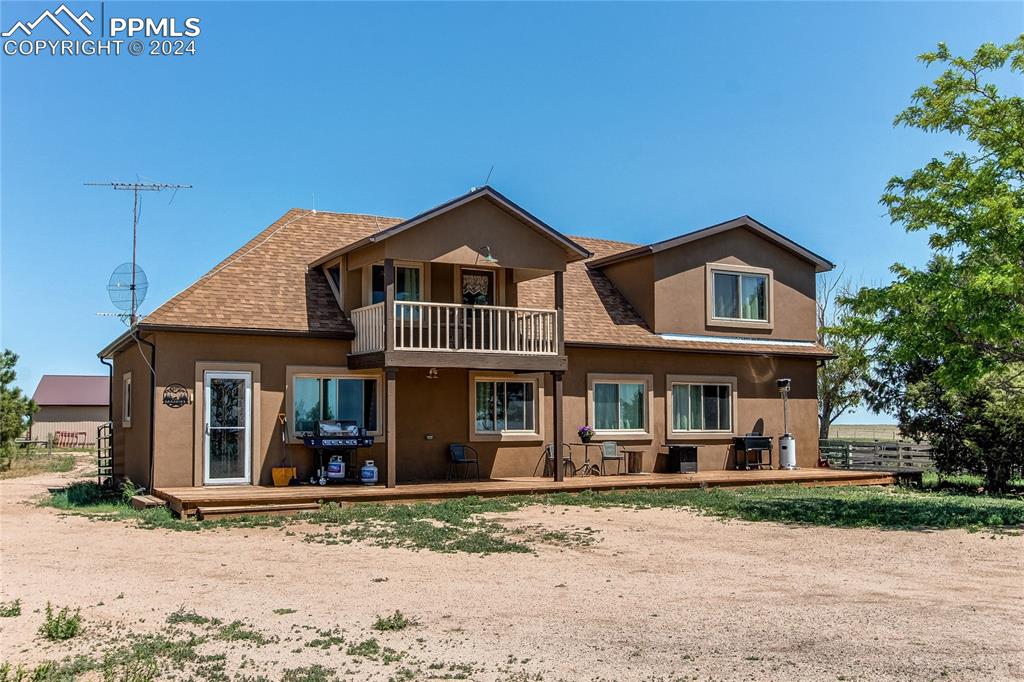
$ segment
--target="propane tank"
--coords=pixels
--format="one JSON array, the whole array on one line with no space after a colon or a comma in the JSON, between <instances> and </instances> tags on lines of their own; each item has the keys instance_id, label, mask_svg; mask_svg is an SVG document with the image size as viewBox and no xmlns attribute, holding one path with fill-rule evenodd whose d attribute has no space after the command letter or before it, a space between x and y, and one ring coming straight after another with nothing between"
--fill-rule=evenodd
<instances>
[{"instance_id":1,"label":"propane tank","mask_svg":"<svg viewBox=\"0 0 1024 682\"><path fill-rule=\"evenodd\" d=\"M378 470L373 460L367 460L360 470L360 480L363 485L375 485L378 480Z\"/></svg>"}]
</instances>

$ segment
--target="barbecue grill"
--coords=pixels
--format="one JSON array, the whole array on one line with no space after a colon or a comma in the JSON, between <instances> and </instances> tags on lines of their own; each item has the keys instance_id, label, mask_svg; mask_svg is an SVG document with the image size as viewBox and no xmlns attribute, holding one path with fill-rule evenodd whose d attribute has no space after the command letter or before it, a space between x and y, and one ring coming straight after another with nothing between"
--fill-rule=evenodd
<instances>
[{"instance_id":1,"label":"barbecue grill","mask_svg":"<svg viewBox=\"0 0 1024 682\"><path fill-rule=\"evenodd\" d=\"M734 437L734 447L736 455L736 469L772 469L772 450L773 444L772 437L761 434L746 434L748 435ZM767 452L767 461L764 460L764 452Z\"/></svg>"},{"instance_id":2,"label":"barbecue grill","mask_svg":"<svg viewBox=\"0 0 1024 682\"><path fill-rule=\"evenodd\" d=\"M327 466L324 461L325 453L342 455L345 459L345 478L355 482L355 469L353 460L355 449L371 447L374 443L374 437L366 435L365 429L359 427L353 422L330 420L320 420L318 424L316 435L305 435L302 439L305 446L316 451L319 463L319 470L310 478L310 482L327 485Z\"/></svg>"}]
</instances>

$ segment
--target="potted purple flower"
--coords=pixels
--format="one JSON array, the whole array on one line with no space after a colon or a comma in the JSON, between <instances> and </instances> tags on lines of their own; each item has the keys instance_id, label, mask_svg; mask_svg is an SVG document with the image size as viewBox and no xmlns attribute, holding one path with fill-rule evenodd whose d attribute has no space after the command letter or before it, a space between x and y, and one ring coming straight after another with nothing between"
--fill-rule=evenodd
<instances>
[{"instance_id":1,"label":"potted purple flower","mask_svg":"<svg viewBox=\"0 0 1024 682\"><path fill-rule=\"evenodd\" d=\"M577 430L581 443L589 443L592 439L595 433L593 428L587 425L579 426Z\"/></svg>"}]
</instances>

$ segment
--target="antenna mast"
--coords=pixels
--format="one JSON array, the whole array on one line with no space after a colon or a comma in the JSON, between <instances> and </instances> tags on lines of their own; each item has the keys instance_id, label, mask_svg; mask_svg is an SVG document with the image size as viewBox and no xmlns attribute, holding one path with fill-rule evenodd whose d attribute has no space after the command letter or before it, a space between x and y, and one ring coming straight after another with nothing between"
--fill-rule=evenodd
<instances>
[{"instance_id":1,"label":"antenna mast","mask_svg":"<svg viewBox=\"0 0 1024 682\"><path fill-rule=\"evenodd\" d=\"M132 254L132 268L130 289L131 293L130 325L134 325L137 321L136 275L137 267L136 259L137 247L137 228L139 216L139 191L157 191L187 189L191 189L192 185L157 183L147 183L137 182L133 183L113 182L86 182L85 186L96 186L109 187L115 190L133 192Z\"/></svg>"}]
</instances>

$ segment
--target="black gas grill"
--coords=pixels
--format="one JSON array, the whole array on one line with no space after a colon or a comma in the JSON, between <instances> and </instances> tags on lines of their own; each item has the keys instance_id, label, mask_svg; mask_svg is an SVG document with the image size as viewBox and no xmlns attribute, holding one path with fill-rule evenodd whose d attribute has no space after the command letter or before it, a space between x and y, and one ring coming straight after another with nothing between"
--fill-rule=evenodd
<instances>
[{"instance_id":1,"label":"black gas grill","mask_svg":"<svg viewBox=\"0 0 1024 682\"><path fill-rule=\"evenodd\" d=\"M734 437L734 442L736 469L772 469L772 453L773 441L772 437L761 434L746 434L748 435ZM767 462L764 458L764 453L767 453Z\"/></svg>"}]
</instances>

